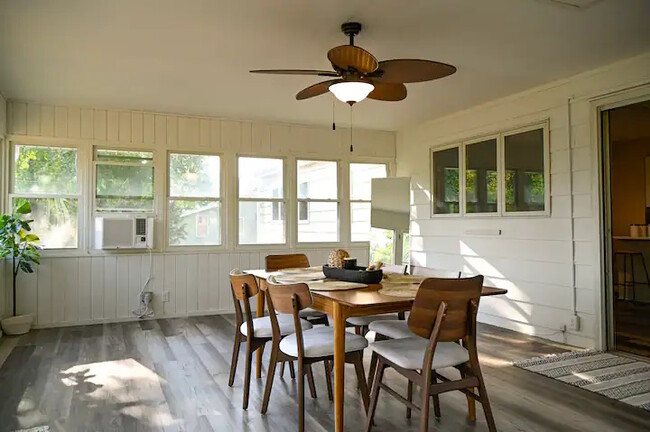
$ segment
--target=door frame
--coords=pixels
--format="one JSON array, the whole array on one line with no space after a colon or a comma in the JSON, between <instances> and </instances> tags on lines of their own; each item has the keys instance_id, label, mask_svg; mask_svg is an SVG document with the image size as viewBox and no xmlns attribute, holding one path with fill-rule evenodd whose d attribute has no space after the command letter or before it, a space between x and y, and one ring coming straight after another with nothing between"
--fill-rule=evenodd
<instances>
[{"instance_id":1,"label":"door frame","mask_svg":"<svg viewBox=\"0 0 650 432\"><path fill-rule=\"evenodd\" d=\"M610 110L633 104L650 100L650 84L643 84L638 86L595 97L590 100L590 110L592 114L592 135L597 151L596 170L598 177L598 187L595 192L598 205L598 230L600 278L600 321L599 333L600 347L607 351L616 350L614 332L613 301L613 272L611 224L611 198L609 140L609 136L605 137L604 133L609 134L608 125L603 124L603 113Z\"/></svg>"}]
</instances>

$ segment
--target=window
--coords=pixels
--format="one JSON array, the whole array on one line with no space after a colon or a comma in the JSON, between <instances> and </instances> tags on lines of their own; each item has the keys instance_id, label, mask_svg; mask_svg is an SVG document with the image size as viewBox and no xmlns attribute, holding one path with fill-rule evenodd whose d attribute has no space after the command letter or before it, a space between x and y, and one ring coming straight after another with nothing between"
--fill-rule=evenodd
<instances>
[{"instance_id":1,"label":"window","mask_svg":"<svg viewBox=\"0 0 650 432\"><path fill-rule=\"evenodd\" d=\"M221 209L220 176L220 157L215 155L206 155L175 153L170 153L169 159L168 242L170 246L190 246L221 245Z\"/></svg>"},{"instance_id":2,"label":"window","mask_svg":"<svg viewBox=\"0 0 650 432\"><path fill-rule=\"evenodd\" d=\"M465 145L465 209L466 213L496 213L498 209L497 195L498 189L497 164L497 138L487 140Z\"/></svg>"},{"instance_id":3,"label":"window","mask_svg":"<svg viewBox=\"0 0 650 432\"><path fill-rule=\"evenodd\" d=\"M451 148L432 152L432 171L433 193L433 210L434 214L460 214L459 197L460 184L459 181L459 147Z\"/></svg>"},{"instance_id":4,"label":"window","mask_svg":"<svg viewBox=\"0 0 650 432\"><path fill-rule=\"evenodd\" d=\"M505 184L506 212L527 212L544 211L546 199L545 168L545 157L544 128L531 130L504 136L505 172Z\"/></svg>"},{"instance_id":5,"label":"window","mask_svg":"<svg viewBox=\"0 0 650 432\"><path fill-rule=\"evenodd\" d=\"M77 173L78 167L77 150L73 148L14 145L14 160L10 193L10 204L14 207L25 201L30 203L32 211L27 217L34 220L32 227L32 232L40 237L40 246L44 248L76 248L78 244L78 214L79 192Z\"/></svg>"},{"instance_id":6,"label":"window","mask_svg":"<svg viewBox=\"0 0 650 432\"><path fill-rule=\"evenodd\" d=\"M356 242L367 241L371 241L371 249L370 256L374 256L375 249L381 247L386 241L386 237L385 230L372 228L370 224L371 196L371 184L373 178L383 178L387 176L386 164L356 163L350 163L350 204L351 226L351 241Z\"/></svg>"},{"instance_id":7,"label":"window","mask_svg":"<svg viewBox=\"0 0 650 432\"><path fill-rule=\"evenodd\" d=\"M95 210L101 212L154 212L154 177L153 152L96 149L95 156Z\"/></svg>"},{"instance_id":8,"label":"window","mask_svg":"<svg viewBox=\"0 0 650 432\"><path fill-rule=\"evenodd\" d=\"M243 245L250 244L281 244L286 243L285 202L284 185L284 161L280 159L244 157L238 157L238 242Z\"/></svg>"},{"instance_id":9,"label":"window","mask_svg":"<svg viewBox=\"0 0 650 432\"><path fill-rule=\"evenodd\" d=\"M297 182L299 186L297 191L298 199L298 218L301 222L298 226L298 242L337 242L339 237L338 226L338 191L337 186L338 172L337 161L297 160Z\"/></svg>"}]
</instances>

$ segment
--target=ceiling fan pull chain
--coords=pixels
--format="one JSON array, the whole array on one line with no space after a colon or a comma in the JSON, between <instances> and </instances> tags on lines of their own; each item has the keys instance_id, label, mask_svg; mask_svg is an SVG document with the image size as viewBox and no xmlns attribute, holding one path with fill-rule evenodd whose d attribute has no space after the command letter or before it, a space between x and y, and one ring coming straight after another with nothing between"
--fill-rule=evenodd
<instances>
[{"instance_id":1,"label":"ceiling fan pull chain","mask_svg":"<svg viewBox=\"0 0 650 432\"><path fill-rule=\"evenodd\" d=\"M353 105L350 105L350 151L352 154L353 150L353 123L352 125L353 119Z\"/></svg>"},{"instance_id":2,"label":"ceiling fan pull chain","mask_svg":"<svg viewBox=\"0 0 650 432\"><path fill-rule=\"evenodd\" d=\"M336 101L335 97L332 97L332 130L334 131L336 130L335 117L335 101Z\"/></svg>"}]
</instances>

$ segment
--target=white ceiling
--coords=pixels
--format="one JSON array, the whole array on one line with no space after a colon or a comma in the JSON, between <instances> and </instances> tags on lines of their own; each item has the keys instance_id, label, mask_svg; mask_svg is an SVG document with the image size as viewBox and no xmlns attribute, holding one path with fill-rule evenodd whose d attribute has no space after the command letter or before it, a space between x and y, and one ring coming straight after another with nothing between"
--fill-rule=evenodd
<instances>
[{"instance_id":1,"label":"white ceiling","mask_svg":"<svg viewBox=\"0 0 650 432\"><path fill-rule=\"evenodd\" d=\"M319 80L310 77L250 75L249 68L329 68L326 51L347 41L338 28L343 21L358 20L365 26L356 43L382 59L402 57L433 59L457 65L458 73L438 81L408 85L409 97L400 103L365 101L354 107L354 126L391 130L436 117L650 50L650 0L602 0L585 9L575 9L544 0L339 0L317 1L293 0L120 0L100 1L78 0L0 0L0 90L6 97L59 103L318 124L331 124L332 100L330 94L305 101L295 101L297 91ZM337 102L337 114L341 122L349 121L348 106Z\"/></svg>"}]
</instances>

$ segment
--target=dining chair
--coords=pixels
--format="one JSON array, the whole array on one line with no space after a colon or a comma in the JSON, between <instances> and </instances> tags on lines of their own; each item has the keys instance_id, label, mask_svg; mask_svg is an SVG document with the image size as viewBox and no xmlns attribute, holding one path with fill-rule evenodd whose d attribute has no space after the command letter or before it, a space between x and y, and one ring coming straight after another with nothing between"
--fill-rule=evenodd
<instances>
[{"instance_id":1,"label":"dining chair","mask_svg":"<svg viewBox=\"0 0 650 432\"><path fill-rule=\"evenodd\" d=\"M367 329L375 332L375 341L406 338L414 336L414 334L409 328L406 320L393 319L391 320L380 320L372 322ZM417 276L434 277L448 279L458 279L461 273L457 271L452 271L435 269L419 266L411 265L410 270L412 275ZM375 356L371 360L368 379L368 387L371 388L372 384L372 379L375 372L377 364Z\"/></svg>"},{"instance_id":2,"label":"dining chair","mask_svg":"<svg viewBox=\"0 0 650 432\"><path fill-rule=\"evenodd\" d=\"M274 348L271 352L271 360L263 400L262 413L266 414L274 377L274 369L277 362L295 360L298 364L298 385L299 431L304 432L304 378L307 374L308 382L313 380L311 369L311 364L323 361L329 397L332 401L331 372L331 366L334 354L334 332L332 328L325 326L317 327L307 330L300 326L300 311L311 306L313 302L309 288L305 283L279 285L267 280L266 297L270 313L273 332L273 344ZM367 411L369 400L363 366L363 350L367 347L368 343L365 337L345 332L345 362L354 365L365 410ZM292 314L295 325L295 333L282 337L280 323L274 312L281 314ZM315 390L312 386L311 398L316 398Z\"/></svg>"},{"instance_id":3,"label":"dining chair","mask_svg":"<svg viewBox=\"0 0 650 432\"><path fill-rule=\"evenodd\" d=\"M356 334L363 335L365 336L369 330L370 323L386 320L404 320L404 314L402 313L394 314L396 313L389 313L387 314L382 314L365 316L353 317L347 318L346 323L350 326L354 326ZM382 267L384 274L391 273L402 275L406 274L406 265L385 264Z\"/></svg>"},{"instance_id":4,"label":"dining chair","mask_svg":"<svg viewBox=\"0 0 650 432\"><path fill-rule=\"evenodd\" d=\"M266 272L273 272L290 268L305 268L310 267L309 258L304 254L297 254L267 255L265 260L266 262ZM301 311L301 318L305 319L314 325L322 324L328 326L329 322L327 315L321 311L317 311L311 308L308 308Z\"/></svg>"},{"instance_id":5,"label":"dining chair","mask_svg":"<svg viewBox=\"0 0 650 432\"><path fill-rule=\"evenodd\" d=\"M456 390L463 392L467 397L479 401L482 405L490 432L496 432L496 427L480 367L476 344L476 319L483 283L483 275L470 278L456 279L427 278L421 283L415 298L408 321L408 326L415 336L407 338L382 341L371 344L372 356L379 360L373 383L372 392L365 432L371 432L380 390L384 390L411 409L420 410L420 432L428 431L429 409L429 398L433 395L435 415L439 416L438 394ZM382 381L386 368L391 368L408 379L410 383L418 385L421 393L421 406L414 405L410 394L405 398ZM439 369L455 367L460 373L460 379L452 379L438 373Z\"/></svg>"},{"instance_id":6,"label":"dining chair","mask_svg":"<svg viewBox=\"0 0 650 432\"><path fill-rule=\"evenodd\" d=\"M251 366L253 353L260 349L263 350L266 343L272 340L272 322L269 316L253 318L250 299L259 294L260 290L256 279L253 275L243 273L236 269L230 272L230 280L236 319L235 336L228 384L231 388L234 383L241 343L246 341L246 369L244 378L243 407L244 411L248 407L251 372ZM288 315L273 317L280 335L285 335L294 332L294 322L292 316ZM312 325L304 320L300 320L301 328L310 329Z\"/></svg>"}]
</instances>

